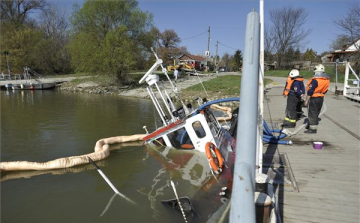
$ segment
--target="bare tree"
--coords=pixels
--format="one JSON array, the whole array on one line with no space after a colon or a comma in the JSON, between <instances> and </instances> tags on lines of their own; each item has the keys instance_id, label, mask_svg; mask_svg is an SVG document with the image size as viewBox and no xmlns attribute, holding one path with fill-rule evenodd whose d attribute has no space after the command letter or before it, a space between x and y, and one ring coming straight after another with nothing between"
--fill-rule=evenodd
<instances>
[{"instance_id":1,"label":"bare tree","mask_svg":"<svg viewBox=\"0 0 360 223\"><path fill-rule=\"evenodd\" d=\"M38 66L43 68L44 71L51 73L65 73L71 70L70 63L70 55L66 46L69 42L68 31L69 24L67 20L67 14L66 9L57 5L53 4L49 4L43 12L41 13L38 27L46 38L40 42L38 49L38 57L36 57L36 61ZM47 57L41 56L43 53Z\"/></svg>"},{"instance_id":2,"label":"bare tree","mask_svg":"<svg viewBox=\"0 0 360 223\"><path fill-rule=\"evenodd\" d=\"M46 4L45 0L3 0L1 1L0 10L1 20L4 22L10 22L19 25L23 24L28 17L28 15L31 11L35 10L39 10L43 9L46 5Z\"/></svg>"},{"instance_id":3,"label":"bare tree","mask_svg":"<svg viewBox=\"0 0 360 223\"><path fill-rule=\"evenodd\" d=\"M360 4L359 2L350 6L347 13L340 19L339 20L335 20L334 22L342 32L338 37L338 38L333 44L334 46L339 47L339 45L345 45L350 43L354 43L356 41L360 38ZM357 49L360 50L360 46L357 46Z\"/></svg>"},{"instance_id":4,"label":"bare tree","mask_svg":"<svg viewBox=\"0 0 360 223\"><path fill-rule=\"evenodd\" d=\"M300 48L304 46L306 37L311 33L310 29L305 30L303 27L306 21L307 15L306 11L302 8L294 9L290 7L284 7L281 9L270 10L270 18L272 25L266 32L267 35L265 43L267 48L269 52L273 51L277 56L279 66L281 66L281 62L286 52L291 48Z\"/></svg>"},{"instance_id":5,"label":"bare tree","mask_svg":"<svg viewBox=\"0 0 360 223\"><path fill-rule=\"evenodd\" d=\"M63 38L66 36L66 32L69 26L68 19L67 21L68 15L65 8L62 8L57 5L53 4L51 4L46 7L46 11L45 9L40 16L39 28L43 31L47 39L48 38Z\"/></svg>"},{"instance_id":6,"label":"bare tree","mask_svg":"<svg viewBox=\"0 0 360 223\"><path fill-rule=\"evenodd\" d=\"M227 53L226 53L222 56L221 60L220 65L221 66L229 67L230 61L230 55Z\"/></svg>"},{"instance_id":7,"label":"bare tree","mask_svg":"<svg viewBox=\"0 0 360 223\"><path fill-rule=\"evenodd\" d=\"M338 35L336 40L333 41L331 45L331 49L336 50L340 50L342 49L347 45L352 42L348 36L341 34L339 35Z\"/></svg>"}]
</instances>

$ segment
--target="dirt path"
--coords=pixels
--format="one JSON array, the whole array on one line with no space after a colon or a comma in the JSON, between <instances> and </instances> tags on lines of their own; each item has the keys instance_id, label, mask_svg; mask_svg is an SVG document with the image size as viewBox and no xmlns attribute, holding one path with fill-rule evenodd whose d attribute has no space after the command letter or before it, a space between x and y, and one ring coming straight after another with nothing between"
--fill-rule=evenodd
<instances>
[{"instance_id":1,"label":"dirt path","mask_svg":"<svg viewBox=\"0 0 360 223\"><path fill-rule=\"evenodd\" d=\"M200 83L200 81L203 82L210 80L219 76L230 75L240 75L236 72L223 72L216 76L215 74L211 74L206 76L183 76L176 82L174 82L173 78L172 80L178 90L179 91L180 91L189 87ZM149 96L145 87L141 87L143 88L138 88L129 90L125 90L120 93L118 94L122 96L127 96L145 98ZM169 82L167 81L168 82L164 82L166 89L170 89L172 88Z\"/></svg>"}]
</instances>

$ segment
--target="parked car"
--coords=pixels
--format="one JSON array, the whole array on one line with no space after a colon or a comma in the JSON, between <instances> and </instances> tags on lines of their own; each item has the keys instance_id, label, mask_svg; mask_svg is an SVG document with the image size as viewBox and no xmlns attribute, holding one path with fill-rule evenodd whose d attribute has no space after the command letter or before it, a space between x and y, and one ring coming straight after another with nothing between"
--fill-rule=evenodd
<instances>
[{"instance_id":1,"label":"parked car","mask_svg":"<svg viewBox=\"0 0 360 223\"><path fill-rule=\"evenodd\" d=\"M231 70L227 67L220 67L219 70L219 72L228 72Z\"/></svg>"}]
</instances>

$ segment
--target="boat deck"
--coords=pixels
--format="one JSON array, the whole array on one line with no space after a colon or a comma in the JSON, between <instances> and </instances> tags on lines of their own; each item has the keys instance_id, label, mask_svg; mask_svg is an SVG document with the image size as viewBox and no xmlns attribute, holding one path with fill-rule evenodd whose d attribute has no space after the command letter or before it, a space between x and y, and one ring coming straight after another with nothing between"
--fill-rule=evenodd
<instances>
[{"instance_id":1,"label":"boat deck","mask_svg":"<svg viewBox=\"0 0 360 223\"><path fill-rule=\"evenodd\" d=\"M315 223L339 223L360 223L360 184L359 180L360 176L360 103L349 100L341 95L335 95L334 91L329 91L325 97L325 102L328 110L322 115L317 134L306 134L303 129L293 136L284 138L283 140L292 140L294 145L264 145L264 152L266 156L277 156L282 153L287 155L299 191L280 186L279 197L279 202L283 222L288 223L308 222ZM286 78L274 78L274 82L264 98L264 117L269 127L279 128L284 118L286 99L281 95ZM313 141L320 141L324 143L322 150L314 150ZM297 126L303 123L304 118L297 122ZM302 108L306 115L308 109ZM334 89L333 85L328 89Z\"/></svg>"}]
</instances>

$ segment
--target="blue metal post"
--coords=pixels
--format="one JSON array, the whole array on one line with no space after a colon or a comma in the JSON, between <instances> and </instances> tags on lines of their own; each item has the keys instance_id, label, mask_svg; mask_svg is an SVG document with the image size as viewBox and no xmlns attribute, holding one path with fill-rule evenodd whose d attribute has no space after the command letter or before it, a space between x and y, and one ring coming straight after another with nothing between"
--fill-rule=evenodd
<instances>
[{"instance_id":1,"label":"blue metal post","mask_svg":"<svg viewBox=\"0 0 360 223\"><path fill-rule=\"evenodd\" d=\"M230 220L231 223L256 223L254 196L255 184L255 170L256 156L258 112L258 95L259 73L260 36L260 21L259 14L255 12L250 12L247 17L243 66L240 97L239 117L237 131L237 140L235 166L233 182L233 189L231 201Z\"/></svg>"}]
</instances>

